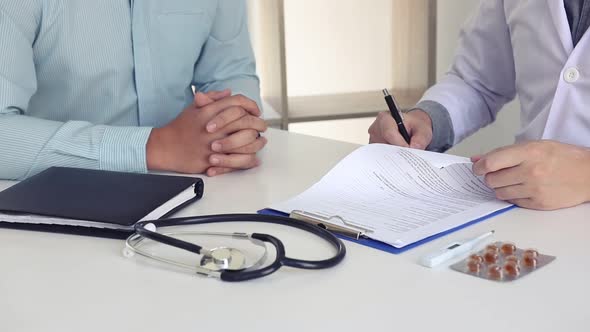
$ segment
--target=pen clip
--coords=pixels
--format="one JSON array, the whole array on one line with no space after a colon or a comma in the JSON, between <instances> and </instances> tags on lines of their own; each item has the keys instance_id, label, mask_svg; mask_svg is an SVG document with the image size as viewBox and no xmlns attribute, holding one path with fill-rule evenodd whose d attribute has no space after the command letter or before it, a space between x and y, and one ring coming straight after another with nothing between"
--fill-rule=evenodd
<instances>
[{"instance_id":1,"label":"pen clip","mask_svg":"<svg viewBox=\"0 0 590 332\"><path fill-rule=\"evenodd\" d=\"M373 229L364 225L359 225L359 224L344 220L341 216L323 216L319 214L298 210L294 210L290 213L290 217L302 221L313 224L335 233L356 239L359 239L366 236L367 233L373 232ZM330 221L333 219L340 221L345 226L336 224Z\"/></svg>"}]
</instances>

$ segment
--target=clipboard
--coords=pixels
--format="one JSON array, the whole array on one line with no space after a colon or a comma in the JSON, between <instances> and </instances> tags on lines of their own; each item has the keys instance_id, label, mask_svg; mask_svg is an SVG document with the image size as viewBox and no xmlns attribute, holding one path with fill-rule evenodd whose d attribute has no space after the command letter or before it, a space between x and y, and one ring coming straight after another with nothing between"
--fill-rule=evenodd
<instances>
[{"instance_id":1,"label":"clipboard","mask_svg":"<svg viewBox=\"0 0 590 332\"><path fill-rule=\"evenodd\" d=\"M356 243L393 254L400 254L406 251L428 242L467 227L483 221L515 208L515 204L510 206L471 221L467 222L456 227L433 235L400 248L395 247L386 243L377 240L371 239L369 234L364 234L364 236L356 236L344 235L340 232L334 231L333 227L342 227L337 225L330 225L328 220L324 219L314 219L312 214L307 214L302 211L308 219L297 218L297 219L317 224L322 224L326 229L331 230L338 238ZM260 214L282 216L290 216L286 213L268 208L257 211ZM363 232L368 230L361 225L349 225L352 230L357 232L358 235L363 235Z\"/></svg>"}]
</instances>

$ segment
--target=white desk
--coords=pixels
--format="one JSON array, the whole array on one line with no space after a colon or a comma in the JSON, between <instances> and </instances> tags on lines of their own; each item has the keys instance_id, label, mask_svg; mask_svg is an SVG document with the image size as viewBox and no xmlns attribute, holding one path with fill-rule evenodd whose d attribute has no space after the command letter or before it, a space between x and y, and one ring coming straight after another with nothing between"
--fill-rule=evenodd
<instances>
[{"instance_id":1,"label":"white desk","mask_svg":"<svg viewBox=\"0 0 590 332\"><path fill-rule=\"evenodd\" d=\"M516 209L400 255L393 255L347 242L348 253L343 263L332 269L321 271L307 271L284 268L271 276L255 281L233 284L171 271L121 256L122 241L0 229L0 331L203 331L207 329L218 331L425 331L590 331L590 268L588 256L590 252L590 204L575 208L554 212L539 212ZM206 178L205 197L182 212L181 215L235 212L253 212L275 201L287 198L307 188L354 148L354 145L271 130L268 135L269 145L262 155L263 165L255 170L213 178ZM500 284L467 276L445 268L430 270L415 264L418 257L453 240L475 235L491 229L496 229L496 239L513 241L522 246L531 246L558 257L556 261L530 276L509 284ZM287 254L316 255L319 251L315 241L292 241L295 231L272 225L255 226L250 224L239 228L249 231L256 230L276 235L286 241ZM215 229L234 230L240 225L214 225ZM0 188L6 188L10 182L0 182Z\"/></svg>"}]
</instances>

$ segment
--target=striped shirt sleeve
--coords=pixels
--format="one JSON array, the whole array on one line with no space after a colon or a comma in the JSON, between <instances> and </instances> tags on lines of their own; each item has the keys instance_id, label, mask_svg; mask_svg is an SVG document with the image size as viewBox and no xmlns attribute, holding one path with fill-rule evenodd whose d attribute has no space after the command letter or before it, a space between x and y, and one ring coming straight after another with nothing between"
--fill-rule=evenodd
<instances>
[{"instance_id":1,"label":"striped shirt sleeve","mask_svg":"<svg viewBox=\"0 0 590 332\"><path fill-rule=\"evenodd\" d=\"M93 124L80 121L59 122L27 116L27 108L30 99L36 91L37 85L32 46L35 39L40 20L41 4L35 1L24 1L22 11L31 16L26 19L15 19L0 7L0 49L5 50L0 53L0 179L23 179L51 166L65 166L138 172L146 172L146 143L152 128L145 127L117 127Z\"/></svg>"},{"instance_id":2,"label":"striped shirt sleeve","mask_svg":"<svg viewBox=\"0 0 590 332\"><path fill-rule=\"evenodd\" d=\"M35 174L51 166L61 166L135 172L146 172L146 145L152 128L144 127L119 127L100 125L93 125L87 122L79 121L71 121L63 123L14 114L2 114L0 118L0 178L7 179L22 179Z\"/></svg>"}]
</instances>

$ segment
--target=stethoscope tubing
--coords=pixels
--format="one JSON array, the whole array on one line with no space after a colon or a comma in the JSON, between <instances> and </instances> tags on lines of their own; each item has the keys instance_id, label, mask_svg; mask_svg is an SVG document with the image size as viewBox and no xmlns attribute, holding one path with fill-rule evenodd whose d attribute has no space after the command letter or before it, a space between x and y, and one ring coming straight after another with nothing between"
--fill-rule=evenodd
<instances>
[{"instance_id":1,"label":"stethoscope tubing","mask_svg":"<svg viewBox=\"0 0 590 332\"><path fill-rule=\"evenodd\" d=\"M225 281L240 281L253 279L265 276L274 272L283 266L305 269L323 269L333 267L342 261L346 253L346 248L341 240L328 231L318 226L288 217L256 214L222 214L220 215L212 215L174 218L140 222L135 225L135 232L139 235L149 239L194 253L200 254L203 248L201 246L146 229L146 225L153 224L156 228L178 226L198 225L214 223L235 222L260 222L276 224L297 228L311 233L330 243L336 250L336 254L331 258L313 261L287 257L283 243L277 238L267 234L256 233L250 234L254 238L272 244L276 251L276 257L274 262L260 269L249 271L223 271L220 278Z\"/></svg>"}]
</instances>

